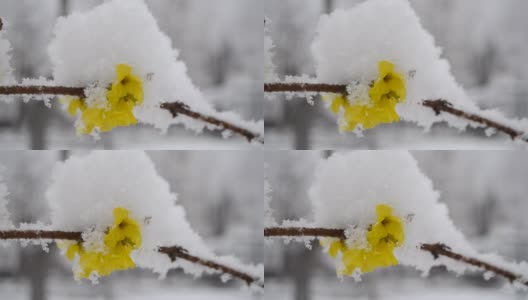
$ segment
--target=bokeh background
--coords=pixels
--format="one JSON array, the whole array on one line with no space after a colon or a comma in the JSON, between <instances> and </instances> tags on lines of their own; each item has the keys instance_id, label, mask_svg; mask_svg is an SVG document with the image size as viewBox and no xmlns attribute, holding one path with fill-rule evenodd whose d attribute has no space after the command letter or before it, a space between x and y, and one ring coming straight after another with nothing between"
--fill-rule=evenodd
<instances>
[{"instance_id":1,"label":"bokeh background","mask_svg":"<svg viewBox=\"0 0 528 300\"><path fill-rule=\"evenodd\" d=\"M228 110L237 112L245 119L262 120L262 10L263 2L258 0L228 0L220 1L198 0L147 0L146 2L161 28L171 38L174 48L180 49L180 57L187 65L189 74L194 83L201 89L218 110ZM96 142L90 137L76 137L72 118L63 112L62 108L55 102L51 110L39 102L23 103L17 100L9 104L0 101L0 149L81 149L85 148L126 149L134 148L143 149L236 149L250 147L243 138L234 137L227 140L222 139L217 132L209 132L199 135L174 125L165 136L150 126L136 126L129 128L118 128L110 133L102 134L102 139ZM0 4L0 16L4 21L4 31L13 47L11 64L18 79L40 77L51 78L51 66L47 51L48 45L53 36L53 28L57 18L75 11L86 11L100 4L104 0L2 0ZM156 45L137 45L146 48Z\"/></svg>"},{"instance_id":2,"label":"bokeh background","mask_svg":"<svg viewBox=\"0 0 528 300\"><path fill-rule=\"evenodd\" d=\"M510 260L528 261L528 240L526 211L528 210L526 179L528 175L528 153L524 151L411 151L412 155L417 159L420 169L432 180L435 190L440 192L440 201L446 204L455 226L459 228L473 246L479 251L497 253ZM348 276L342 281L335 275L335 264L317 243L313 243L313 250L308 250L303 243L292 242L285 244L279 239L267 239L265 243L265 273L266 278L265 299L284 300L360 299L364 300L411 299L429 300L436 299L464 300L483 299L491 300L508 299L528 299L527 292L516 292L505 287L506 282L501 279L484 280L481 273L471 273L458 277L441 267L433 268L427 278L421 278L421 273L409 267L398 266L376 270L362 276L362 282L358 283ZM277 221L302 219L313 220L311 205L307 191L313 182L315 165L321 159L331 155L331 151L268 151L264 159L267 165L265 176L271 186L271 208Z\"/></svg>"},{"instance_id":3,"label":"bokeh background","mask_svg":"<svg viewBox=\"0 0 528 300\"><path fill-rule=\"evenodd\" d=\"M497 108L508 116L517 118L528 117L528 67L528 20L523 16L528 7L528 2L523 0L467 0L463 1L451 0L436 1L410 0L411 4L421 19L423 26L434 36L437 46L444 48L444 57L449 60L454 76L481 108ZM314 108L301 100L284 101L280 96L272 101L265 101L264 110L266 129L266 146L272 149L394 149L482 149L513 148L507 137L498 135L492 138L486 138L482 130L473 130L463 133L440 124L433 127L431 133L425 133L414 125L402 122L383 125L365 132L362 139L351 133L339 134L334 117L319 100ZM270 34L276 45L274 62L279 76L307 74L313 76L315 71L310 48L320 16L339 8L348 8L365 0L266 0L264 10L270 22L269 26Z\"/></svg>"},{"instance_id":4,"label":"bokeh background","mask_svg":"<svg viewBox=\"0 0 528 300\"><path fill-rule=\"evenodd\" d=\"M246 263L263 263L263 196L262 187L263 177L261 152L236 151L150 151L146 153L151 157L159 174L169 182L172 192L178 193L178 203L185 208L188 220L192 227L218 255L234 255ZM195 279L179 270L171 270L166 279L160 280L152 271L139 269L117 272L100 279L100 283L94 286L88 281L77 283L73 278L70 264L60 253L55 245L50 245L50 253L45 253L40 246L22 247L18 242L9 242L7 246L0 245L0 299L18 300L93 299L117 300L150 299L156 300L175 299L189 300L198 299L261 299L262 295L254 295L243 289L244 283L236 279L223 284L218 276L206 276L200 279ZM81 155L85 152L55 151L0 151L1 175L10 193L8 207L15 225L21 222L49 222L50 212L43 194L51 182L50 171L56 163L72 155Z\"/></svg>"}]
</instances>

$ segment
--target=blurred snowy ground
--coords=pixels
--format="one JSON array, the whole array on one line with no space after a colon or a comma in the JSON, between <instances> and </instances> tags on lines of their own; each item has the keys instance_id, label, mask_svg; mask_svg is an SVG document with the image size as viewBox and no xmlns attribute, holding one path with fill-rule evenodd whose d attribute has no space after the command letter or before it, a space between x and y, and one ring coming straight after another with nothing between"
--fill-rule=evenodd
<instances>
[{"instance_id":1,"label":"blurred snowy ground","mask_svg":"<svg viewBox=\"0 0 528 300\"><path fill-rule=\"evenodd\" d=\"M528 7L528 2L521 0L476 0L458 1L454 0L436 1L409 0L421 19L423 25L434 37L437 45L444 50L444 56L451 64L453 75L481 108L497 108L512 118L528 118L528 67L527 19L522 14ZM287 102L280 96L276 99L263 102L266 127L266 147L270 149L339 149L344 148L375 149L379 148L420 149L490 149L518 147L501 137L487 138L482 131L460 133L456 130L440 125L430 133L425 134L411 124L391 124L366 131L363 138L358 138L352 133L342 135L338 133L335 118L316 98L316 107L310 106L304 101L296 99ZM276 45L274 60L279 76L307 74L313 76L315 69L310 48L320 16L339 8L347 8L366 0L268 0L264 8L266 17L270 20L269 31ZM473 26L476 19L480 26Z\"/></svg>"},{"instance_id":2,"label":"blurred snowy ground","mask_svg":"<svg viewBox=\"0 0 528 300\"><path fill-rule=\"evenodd\" d=\"M507 136L498 135L489 138L482 135L470 134L441 126L435 126L430 132L426 132L422 129L407 123L383 125L365 132L362 138L350 133L339 133L334 124L330 125L323 122L316 122L311 129L308 139L311 149L323 150L328 149L338 150L353 149L363 150L374 149L428 150L464 150L485 149L489 150L510 149L517 147ZM294 130L284 129L266 128L265 149L292 149L296 139Z\"/></svg>"},{"instance_id":3,"label":"blurred snowy ground","mask_svg":"<svg viewBox=\"0 0 528 300\"><path fill-rule=\"evenodd\" d=\"M325 277L320 278L315 277L311 292L311 299L316 300L345 299L370 300L370 299L385 300L442 300L446 299L453 300L480 300L525 299L523 295L513 292L499 289L495 287L487 288L475 288L470 286L457 284L455 281L450 282L427 279L394 278L385 280L375 285L371 285L367 287L362 286L362 283L357 284L346 281L342 282ZM283 300L292 299L288 295L293 293L290 285L284 283L284 280L279 281L273 280L266 281L268 287L265 294L265 299Z\"/></svg>"},{"instance_id":4,"label":"blurred snowy ground","mask_svg":"<svg viewBox=\"0 0 528 300\"><path fill-rule=\"evenodd\" d=\"M214 285L199 283L185 277L171 278L161 281L154 278L128 278L120 279L116 278L112 280L111 285L101 287L97 286L93 287L89 283L78 284L69 277L68 278L52 277L49 282L48 295L48 299L53 300L76 300L93 299L102 300L106 299L123 300L140 300L144 299L155 300L167 300L171 299L184 300L200 300L213 299L226 300L230 299L237 300L243 300L260 299L263 297L259 295L253 296L248 292L237 287L214 286ZM19 281L0 281L0 288L2 295L2 299L22 300L29 299L29 291L27 288L27 282Z\"/></svg>"}]
</instances>

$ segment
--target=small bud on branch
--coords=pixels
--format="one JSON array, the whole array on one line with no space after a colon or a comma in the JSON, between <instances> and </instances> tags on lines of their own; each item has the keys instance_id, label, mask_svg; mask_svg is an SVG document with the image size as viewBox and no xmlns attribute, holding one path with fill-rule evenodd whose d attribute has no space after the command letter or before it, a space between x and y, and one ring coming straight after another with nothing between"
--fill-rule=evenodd
<instances>
[{"instance_id":1,"label":"small bud on branch","mask_svg":"<svg viewBox=\"0 0 528 300\"><path fill-rule=\"evenodd\" d=\"M426 244L421 244L419 249L431 253L435 260L441 256L447 257L462 263L474 266L482 270L492 272L507 279L512 283L516 281L528 286L528 282L520 275L478 259L470 257L454 252L446 245L439 243L432 244L424 243ZM291 237L296 236L300 237L304 236L325 237L330 237L344 240L346 238L344 229L321 228L311 227L270 227L264 229L264 237Z\"/></svg>"},{"instance_id":2,"label":"small bud on branch","mask_svg":"<svg viewBox=\"0 0 528 300\"><path fill-rule=\"evenodd\" d=\"M205 267L213 269L240 279L246 282L247 285L256 284L263 287L261 280L243 272L237 270L225 265L190 254L185 248L178 246L162 246L158 248L158 252L168 255L171 259L173 261L180 258ZM21 240L25 239L42 240L48 239L59 240L63 240L82 241L82 232L59 231L53 230L7 230L3 231L0 231L0 239L7 240Z\"/></svg>"},{"instance_id":3,"label":"small bud on branch","mask_svg":"<svg viewBox=\"0 0 528 300\"><path fill-rule=\"evenodd\" d=\"M431 108L437 115L444 112L469 121L478 123L488 128L493 128L510 136L512 140L519 139L528 143L528 137L525 137L525 133L476 114L466 112L456 108L449 102L445 100L424 100L421 104L426 107ZM340 94L348 96L347 85L316 83L266 83L264 86L264 91L268 93L305 92L330 93Z\"/></svg>"},{"instance_id":4,"label":"small bud on branch","mask_svg":"<svg viewBox=\"0 0 528 300\"><path fill-rule=\"evenodd\" d=\"M263 143L261 135L226 121L191 110L191 109L182 102L176 101L174 102L170 102L162 103L160 107L170 112L173 117L175 117L179 114L185 115L191 118L211 124L224 130L229 130L246 138L250 142L254 140ZM54 95L73 96L81 98L86 98L85 92L85 88L79 87L51 86L0 86L0 95Z\"/></svg>"}]
</instances>

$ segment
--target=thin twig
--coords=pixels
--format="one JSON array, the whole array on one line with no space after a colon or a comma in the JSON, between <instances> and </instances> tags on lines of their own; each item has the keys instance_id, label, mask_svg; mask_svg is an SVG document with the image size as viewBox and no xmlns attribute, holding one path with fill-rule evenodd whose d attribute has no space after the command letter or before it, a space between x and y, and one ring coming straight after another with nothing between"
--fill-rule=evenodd
<instances>
[{"instance_id":1,"label":"thin twig","mask_svg":"<svg viewBox=\"0 0 528 300\"><path fill-rule=\"evenodd\" d=\"M347 85L330 84L318 83L266 83L264 86L264 91L270 93L298 92L306 92L329 93L333 93L347 95L348 93L347 89Z\"/></svg>"},{"instance_id":2,"label":"thin twig","mask_svg":"<svg viewBox=\"0 0 528 300\"><path fill-rule=\"evenodd\" d=\"M232 268L215 262L210 260L205 259L189 254L187 250L181 247L177 246L173 246L169 247L160 247L158 252L167 254L171 259L173 261L179 258L216 270L220 271L223 273L229 274L233 276L241 279L245 281L249 286L253 283L258 281L258 280L247 274L239 271Z\"/></svg>"},{"instance_id":3,"label":"thin twig","mask_svg":"<svg viewBox=\"0 0 528 300\"><path fill-rule=\"evenodd\" d=\"M475 266L475 267L489 271L504 277L512 283L516 281L520 282L528 286L528 282L525 281L522 276L509 271L504 269L474 258L463 255L452 251L450 247L440 243L436 243L434 244L422 244L420 249L427 251L431 253L435 259L441 256L449 257L454 260Z\"/></svg>"},{"instance_id":4,"label":"thin twig","mask_svg":"<svg viewBox=\"0 0 528 300\"><path fill-rule=\"evenodd\" d=\"M179 258L231 275L244 281L249 285L254 283L263 287L263 283L257 278L255 278L248 274L237 270L225 265L190 254L185 248L178 246L163 246L158 248L158 252L168 255L171 259L173 261ZM3 231L0 231L0 239L8 240L39 239L68 240L82 241L82 232L61 231L53 230L7 230Z\"/></svg>"},{"instance_id":5,"label":"thin twig","mask_svg":"<svg viewBox=\"0 0 528 300\"><path fill-rule=\"evenodd\" d=\"M277 236L275 237L288 236L290 237L295 236L302 236L325 237L332 237L342 239L346 239L345 235L344 230L339 229L321 228L294 227L273 227L269 228L264 228L264 236L270 237Z\"/></svg>"},{"instance_id":6,"label":"thin twig","mask_svg":"<svg viewBox=\"0 0 528 300\"><path fill-rule=\"evenodd\" d=\"M191 110L188 106L183 103L179 102L170 102L161 104L161 108L167 110L175 117L179 114L185 115L189 117L209 123L224 129L232 131L246 138L250 142L255 139L262 143L262 141L258 135L246 129L225 121L219 119L211 116L207 116L197 112Z\"/></svg>"},{"instance_id":7,"label":"thin twig","mask_svg":"<svg viewBox=\"0 0 528 300\"><path fill-rule=\"evenodd\" d=\"M0 31L4 30L3 29L3 21L1 17L0 19Z\"/></svg>"},{"instance_id":8,"label":"thin twig","mask_svg":"<svg viewBox=\"0 0 528 300\"><path fill-rule=\"evenodd\" d=\"M424 100L421 104L426 107L431 108L437 115L443 112L477 123L496 130L506 134L513 139L519 139L525 142L528 142L528 137L524 137L525 133L505 125L473 113L469 113L454 107L453 104L445 100ZM315 83L266 83L264 86L264 91L269 93L302 92L334 93L348 96L347 85Z\"/></svg>"},{"instance_id":9,"label":"thin twig","mask_svg":"<svg viewBox=\"0 0 528 300\"><path fill-rule=\"evenodd\" d=\"M485 127L493 128L506 134L510 136L513 141L518 138L528 143L528 138L524 138L524 133L516 130L512 128L496 122L478 115L471 113L469 113L453 107L451 103L445 100L440 99L438 100L426 100L422 102L422 106L428 107L434 110L437 115L443 112L447 113L481 124L487 126Z\"/></svg>"},{"instance_id":10,"label":"thin twig","mask_svg":"<svg viewBox=\"0 0 528 300\"><path fill-rule=\"evenodd\" d=\"M516 281L528 286L528 282L521 276L505 269L488 263L476 258L470 257L454 252L446 245L439 243L431 244L425 243L420 245L421 250L429 252L436 259L441 256L447 257L459 262L468 264L476 267L482 270L492 272L507 279L512 283ZM345 239L345 229L319 228L291 227L270 227L264 229L264 236L269 237L281 237L304 236L330 237L342 239Z\"/></svg>"},{"instance_id":11,"label":"thin twig","mask_svg":"<svg viewBox=\"0 0 528 300\"><path fill-rule=\"evenodd\" d=\"M84 88L76 87L54 86L0 86L0 95L55 95L74 96L82 98L86 97L84 90Z\"/></svg>"},{"instance_id":12,"label":"thin twig","mask_svg":"<svg viewBox=\"0 0 528 300\"><path fill-rule=\"evenodd\" d=\"M63 231L47 230L8 230L6 231L0 231L0 239L7 240L16 239L14 240L25 239L44 239L65 240L69 240L82 241L82 233L80 232Z\"/></svg>"},{"instance_id":13,"label":"thin twig","mask_svg":"<svg viewBox=\"0 0 528 300\"><path fill-rule=\"evenodd\" d=\"M170 112L173 117L175 117L179 114L185 115L191 118L205 122L226 130L229 130L246 138L250 142L254 140L263 143L262 139L259 134L226 121L191 110L190 108L180 101L176 101L174 102L170 102L162 103L160 107ZM86 98L85 92L85 88L79 87L51 86L0 86L0 95L56 95L73 96L82 98Z\"/></svg>"}]
</instances>

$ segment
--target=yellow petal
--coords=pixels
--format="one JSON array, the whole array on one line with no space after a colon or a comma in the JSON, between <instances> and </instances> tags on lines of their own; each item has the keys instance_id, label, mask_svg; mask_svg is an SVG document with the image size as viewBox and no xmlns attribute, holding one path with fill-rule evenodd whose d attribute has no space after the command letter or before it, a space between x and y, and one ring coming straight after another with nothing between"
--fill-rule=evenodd
<instances>
[{"instance_id":1,"label":"yellow petal","mask_svg":"<svg viewBox=\"0 0 528 300\"><path fill-rule=\"evenodd\" d=\"M120 82L124 80L125 78L126 77L131 74L132 70L131 66L130 66L126 64L118 64L116 67L116 76L117 74L116 82Z\"/></svg>"},{"instance_id":2,"label":"yellow petal","mask_svg":"<svg viewBox=\"0 0 528 300\"><path fill-rule=\"evenodd\" d=\"M382 79L386 77L388 75L393 72L394 68L394 64L388 61L383 60L378 63L379 75L379 77Z\"/></svg>"},{"instance_id":3,"label":"yellow petal","mask_svg":"<svg viewBox=\"0 0 528 300\"><path fill-rule=\"evenodd\" d=\"M341 240L337 240L330 245L328 252L331 257L334 258L336 257L338 253L342 251L346 248L344 244Z\"/></svg>"},{"instance_id":4,"label":"yellow petal","mask_svg":"<svg viewBox=\"0 0 528 300\"><path fill-rule=\"evenodd\" d=\"M78 110L81 109L81 110L85 108L84 103L80 98L78 98L71 100L69 103L67 111L71 116L75 116L76 115Z\"/></svg>"},{"instance_id":5,"label":"yellow petal","mask_svg":"<svg viewBox=\"0 0 528 300\"><path fill-rule=\"evenodd\" d=\"M333 113L338 114L342 108L346 107L346 105L348 102L346 98L342 96L336 96L332 102L330 108L330 109Z\"/></svg>"},{"instance_id":6,"label":"yellow petal","mask_svg":"<svg viewBox=\"0 0 528 300\"><path fill-rule=\"evenodd\" d=\"M380 204L376 206L376 210L377 220L378 222L382 221L389 216L391 216L392 212L392 207L389 206L384 204Z\"/></svg>"},{"instance_id":7,"label":"yellow petal","mask_svg":"<svg viewBox=\"0 0 528 300\"><path fill-rule=\"evenodd\" d=\"M392 207L384 204L379 204L376 208L376 222L371 225L367 233L367 247L347 246L344 241L338 240L325 240L323 244L327 245L331 242L328 252L331 257L336 258L338 253L342 253L341 259L343 266L337 270L338 274L345 275L352 275L357 268L363 273L370 272L378 268L391 266L399 264L393 252L395 248L404 243L404 236L403 221L399 217L392 214Z\"/></svg>"},{"instance_id":8,"label":"yellow petal","mask_svg":"<svg viewBox=\"0 0 528 300\"><path fill-rule=\"evenodd\" d=\"M79 255L79 264L80 268L75 273L75 278L87 278L94 272L101 276L106 276L117 270L124 270L134 268L135 265L130 255L133 250L139 248L141 244L141 227L137 221L129 217L129 212L124 208L119 207L114 209L114 223L104 237L104 247L103 251L84 251L81 245L77 243L70 246L65 254L71 261L77 255Z\"/></svg>"},{"instance_id":9,"label":"yellow petal","mask_svg":"<svg viewBox=\"0 0 528 300\"><path fill-rule=\"evenodd\" d=\"M137 124L137 120L134 114L134 108L142 104L144 99L143 84L141 78L131 73L133 68L125 64L120 64L116 66L116 79L106 93L106 99L107 103L106 107L87 106L84 99L75 99L69 102L68 107L68 112L72 115L76 115L77 111L81 110L81 120L84 127L78 129L80 134L89 134L97 129L101 132L111 131L113 128Z\"/></svg>"}]
</instances>

